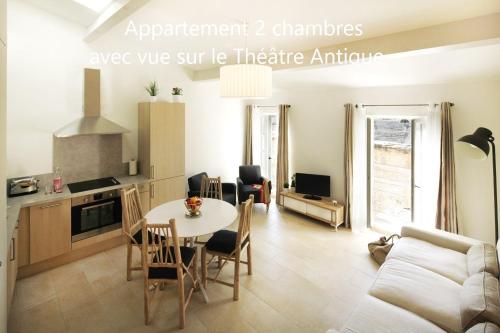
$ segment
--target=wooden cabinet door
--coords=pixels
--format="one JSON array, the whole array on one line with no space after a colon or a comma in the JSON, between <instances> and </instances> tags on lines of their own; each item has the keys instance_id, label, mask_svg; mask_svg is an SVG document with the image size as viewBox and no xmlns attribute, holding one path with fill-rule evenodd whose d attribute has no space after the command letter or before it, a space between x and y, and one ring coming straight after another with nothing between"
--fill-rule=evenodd
<instances>
[{"instance_id":1,"label":"wooden cabinet door","mask_svg":"<svg viewBox=\"0 0 500 333\"><path fill-rule=\"evenodd\" d=\"M150 193L148 188L148 191L139 192L139 195L143 212L143 214L145 214L149 212L150 208Z\"/></svg>"},{"instance_id":2,"label":"wooden cabinet door","mask_svg":"<svg viewBox=\"0 0 500 333\"><path fill-rule=\"evenodd\" d=\"M31 264L45 260L71 251L71 208L70 199L41 205L30 207L30 262Z\"/></svg>"},{"instance_id":3,"label":"wooden cabinet door","mask_svg":"<svg viewBox=\"0 0 500 333\"><path fill-rule=\"evenodd\" d=\"M29 257L30 253L29 252L30 240L29 219L29 215L30 211L29 208L22 208L20 212L19 220L18 225L19 230L18 237L18 268L29 264Z\"/></svg>"},{"instance_id":4,"label":"wooden cabinet door","mask_svg":"<svg viewBox=\"0 0 500 333\"><path fill-rule=\"evenodd\" d=\"M150 192L150 210L164 203L171 201L185 198L185 183L184 176L179 176L181 177L176 177L152 182Z\"/></svg>"},{"instance_id":5,"label":"wooden cabinet door","mask_svg":"<svg viewBox=\"0 0 500 333\"><path fill-rule=\"evenodd\" d=\"M17 272L18 264L17 266L18 244L18 229L16 228L13 235L12 239L10 241L10 245L7 260L8 260L7 265L7 305L9 311L10 307L13 298L17 276Z\"/></svg>"},{"instance_id":6,"label":"wooden cabinet door","mask_svg":"<svg viewBox=\"0 0 500 333\"><path fill-rule=\"evenodd\" d=\"M6 10L7 0L0 0L0 38L5 46L7 43L7 29L6 25L7 15Z\"/></svg>"},{"instance_id":7,"label":"wooden cabinet door","mask_svg":"<svg viewBox=\"0 0 500 333\"><path fill-rule=\"evenodd\" d=\"M185 161L185 129L184 104L180 103L170 103L161 102L157 103L152 103L150 109L150 157L151 167L150 178L155 180L175 177L184 175Z\"/></svg>"}]
</instances>

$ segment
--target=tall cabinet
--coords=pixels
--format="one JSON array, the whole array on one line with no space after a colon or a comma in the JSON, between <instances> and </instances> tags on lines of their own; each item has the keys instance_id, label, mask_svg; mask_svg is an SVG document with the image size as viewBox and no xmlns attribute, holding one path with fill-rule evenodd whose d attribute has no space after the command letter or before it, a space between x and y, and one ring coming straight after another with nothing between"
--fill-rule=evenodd
<instances>
[{"instance_id":1,"label":"tall cabinet","mask_svg":"<svg viewBox=\"0 0 500 333\"><path fill-rule=\"evenodd\" d=\"M141 173L151 179L149 191L150 205L151 209L163 203L185 197L185 103L156 102L139 103L139 160Z\"/></svg>"}]
</instances>

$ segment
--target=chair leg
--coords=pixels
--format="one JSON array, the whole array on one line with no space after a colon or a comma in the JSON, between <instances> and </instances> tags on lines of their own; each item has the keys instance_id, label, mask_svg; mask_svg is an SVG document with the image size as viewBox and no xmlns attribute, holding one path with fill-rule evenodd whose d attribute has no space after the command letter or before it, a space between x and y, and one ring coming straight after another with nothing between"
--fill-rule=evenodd
<instances>
[{"instance_id":1,"label":"chair leg","mask_svg":"<svg viewBox=\"0 0 500 333\"><path fill-rule=\"evenodd\" d=\"M250 240L247 246L247 263L248 275L252 275L252 260L251 249L251 245Z\"/></svg>"},{"instance_id":2,"label":"chair leg","mask_svg":"<svg viewBox=\"0 0 500 333\"><path fill-rule=\"evenodd\" d=\"M185 327L185 308L184 303L185 305L184 285L184 279L183 277L179 277L178 283L179 303L179 324L181 330Z\"/></svg>"},{"instance_id":3,"label":"chair leg","mask_svg":"<svg viewBox=\"0 0 500 333\"><path fill-rule=\"evenodd\" d=\"M202 278L202 282L204 287L206 288L207 286L207 271L206 252L206 248L204 247L202 247L201 254L201 262Z\"/></svg>"},{"instance_id":4,"label":"chair leg","mask_svg":"<svg viewBox=\"0 0 500 333\"><path fill-rule=\"evenodd\" d=\"M234 281L233 300L236 301L239 299L239 283L240 263L240 255L239 250L235 258L235 262Z\"/></svg>"},{"instance_id":5,"label":"chair leg","mask_svg":"<svg viewBox=\"0 0 500 333\"><path fill-rule=\"evenodd\" d=\"M149 325L149 307L150 303L149 298L150 297L149 292L149 285L148 280L146 277L144 280L144 311L145 321L145 325Z\"/></svg>"},{"instance_id":6,"label":"chair leg","mask_svg":"<svg viewBox=\"0 0 500 333\"><path fill-rule=\"evenodd\" d=\"M266 206L266 213L268 213L269 209L270 203L267 203Z\"/></svg>"},{"instance_id":7,"label":"chair leg","mask_svg":"<svg viewBox=\"0 0 500 333\"><path fill-rule=\"evenodd\" d=\"M131 274L132 256L132 245L130 240L127 240L127 271L126 273L127 281L130 281L131 279Z\"/></svg>"},{"instance_id":8,"label":"chair leg","mask_svg":"<svg viewBox=\"0 0 500 333\"><path fill-rule=\"evenodd\" d=\"M192 265L192 273L194 281L195 286L194 286L195 288L198 281L197 260L198 262L198 251L195 251L195 253Z\"/></svg>"},{"instance_id":9,"label":"chair leg","mask_svg":"<svg viewBox=\"0 0 500 333\"><path fill-rule=\"evenodd\" d=\"M221 268L222 266L222 259L219 255L218 257L218 268Z\"/></svg>"}]
</instances>

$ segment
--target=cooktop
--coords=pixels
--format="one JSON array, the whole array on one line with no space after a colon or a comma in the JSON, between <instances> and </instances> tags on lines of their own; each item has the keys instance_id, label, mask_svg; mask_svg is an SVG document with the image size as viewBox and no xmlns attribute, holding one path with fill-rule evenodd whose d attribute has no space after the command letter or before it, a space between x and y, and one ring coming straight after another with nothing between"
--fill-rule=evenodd
<instances>
[{"instance_id":1,"label":"cooktop","mask_svg":"<svg viewBox=\"0 0 500 333\"><path fill-rule=\"evenodd\" d=\"M87 191L102 188L119 185L120 183L113 177L108 177L104 178L72 183L68 184L68 187L71 193L75 193Z\"/></svg>"}]
</instances>

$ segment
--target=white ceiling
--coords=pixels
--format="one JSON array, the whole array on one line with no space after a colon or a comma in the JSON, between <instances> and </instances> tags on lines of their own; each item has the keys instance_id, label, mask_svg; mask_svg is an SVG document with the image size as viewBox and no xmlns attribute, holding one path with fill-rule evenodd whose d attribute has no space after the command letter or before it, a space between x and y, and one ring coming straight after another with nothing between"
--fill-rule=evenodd
<instances>
[{"instance_id":1,"label":"white ceiling","mask_svg":"<svg viewBox=\"0 0 500 333\"><path fill-rule=\"evenodd\" d=\"M500 78L500 44L469 48L437 53L400 56L386 56L375 63L367 64L356 64L308 69L301 69L277 71L273 74L274 85L280 88L292 87L296 85L303 85L308 83L312 85L360 87L412 85L435 84L465 81L472 81L476 79Z\"/></svg>"},{"instance_id":2,"label":"white ceiling","mask_svg":"<svg viewBox=\"0 0 500 333\"><path fill-rule=\"evenodd\" d=\"M250 29L256 29L256 20L264 20L268 28L284 20L289 23L302 24L322 22L326 20L334 24L363 23L364 38L377 36L480 16L500 11L500 0L425 0L413 1L391 0L311 0L307 1L299 0L213 0L209 1L195 0L152 0L128 18L138 24L142 23L151 24L172 24L186 22L190 24L202 23L233 24L246 20L250 22ZM207 51L214 47L217 51L227 52L236 47L245 47L245 37L177 38L161 38L155 41L141 41L124 35L129 19L120 23L95 42L96 47L105 47L115 43L129 50L147 50L177 52L182 51ZM256 50L273 48L294 51L302 51L319 47L332 45L359 37L342 38L336 37L273 37L269 32L267 37L248 37L247 44L249 48ZM212 63L199 66L190 66L193 70L213 67Z\"/></svg>"},{"instance_id":3,"label":"white ceiling","mask_svg":"<svg viewBox=\"0 0 500 333\"><path fill-rule=\"evenodd\" d=\"M78 24L86 27L93 23L97 17L100 14L72 0L23 0L27 2L51 13L62 17L68 20Z\"/></svg>"}]
</instances>

